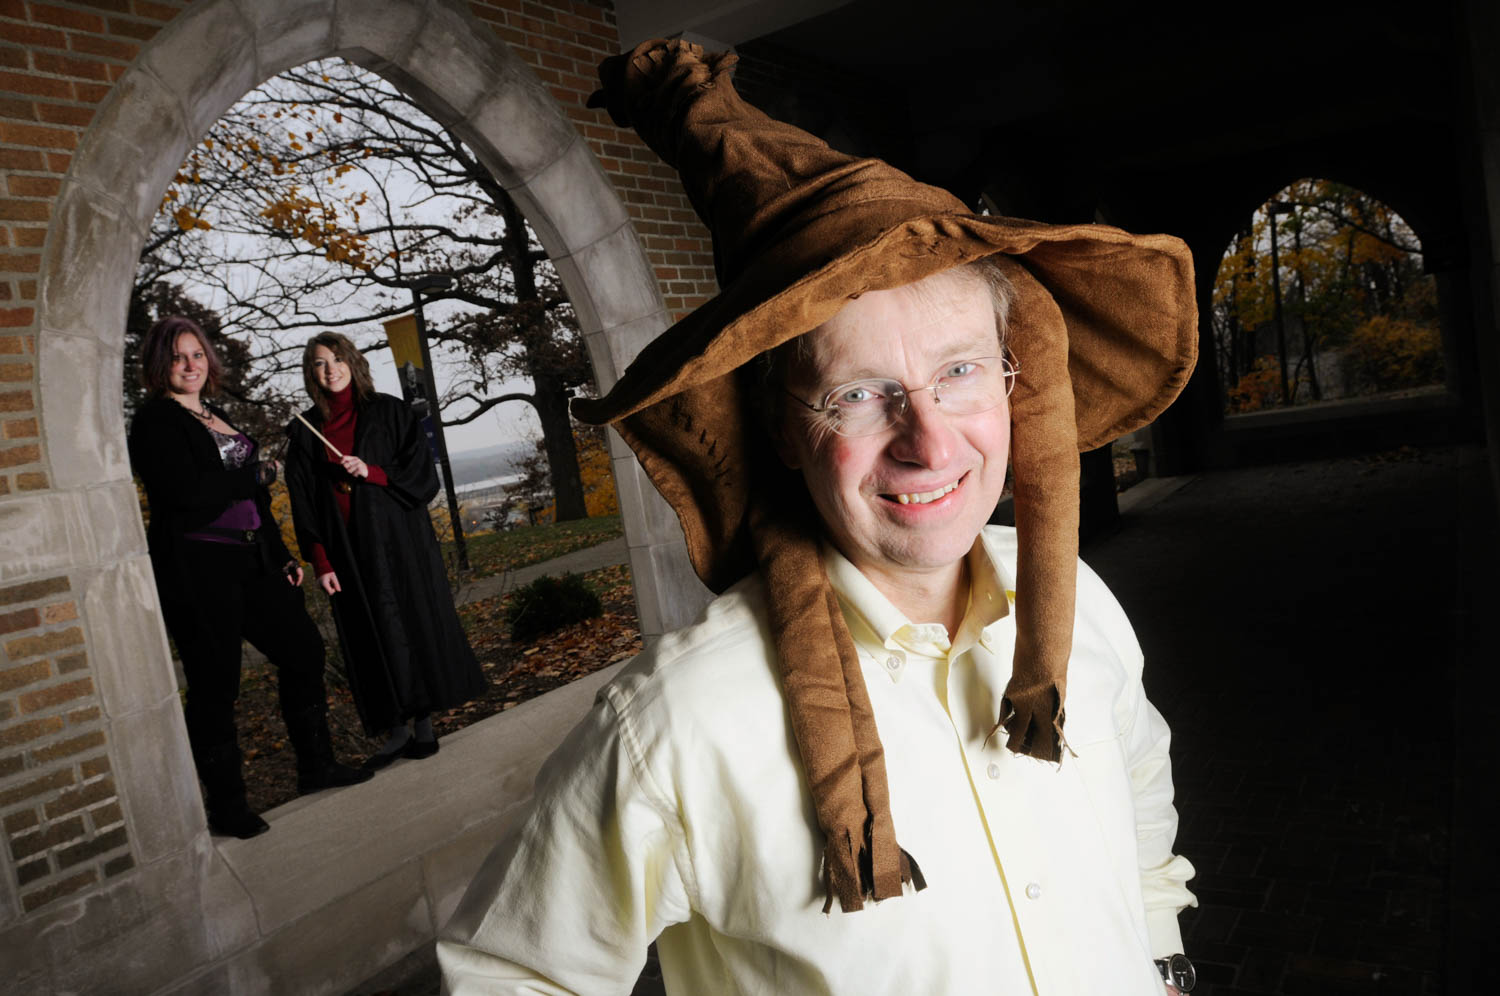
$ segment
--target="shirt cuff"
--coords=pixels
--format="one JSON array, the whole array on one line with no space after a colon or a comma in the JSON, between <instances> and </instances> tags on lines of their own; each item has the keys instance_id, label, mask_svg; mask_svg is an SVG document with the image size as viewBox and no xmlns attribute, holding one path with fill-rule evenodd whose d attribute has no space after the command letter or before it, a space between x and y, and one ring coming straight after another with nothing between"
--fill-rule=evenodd
<instances>
[{"instance_id":1,"label":"shirt cuff","mask_svg":"<svg viewBox=\"0 0 1500 996\"><path fill-rule=\"evenodd\" d=\"M1147 928L1151 944L1152 957L1156 959L1168 957L1173 954L1186 953L1183 946L1178 919L1178 911L1171 909L1156 909L1146 911Z\"/></svg>"},{"instance_id":2,"label":"shirt cuff","mask_svg":"<svg viewBox=\"0 0 1500 996\"><path fill-rule=\"evenodd\" d=\"M367 463L367 472L366 483L384 486L388 485L388 479L384 470L379 466Z\"/></svg>"},{"instance_id":3,"label":"shirt cuff","mask_svg":"<svg viewBox=\"0 0 1500 996\"><path fill-rule=\"evenodd\" d=\"M310 559L313 565L315 577L320 577L325 574L330 573L334 570L321 543L314 543L310 552Z\"/></svg>"}]
</instances>

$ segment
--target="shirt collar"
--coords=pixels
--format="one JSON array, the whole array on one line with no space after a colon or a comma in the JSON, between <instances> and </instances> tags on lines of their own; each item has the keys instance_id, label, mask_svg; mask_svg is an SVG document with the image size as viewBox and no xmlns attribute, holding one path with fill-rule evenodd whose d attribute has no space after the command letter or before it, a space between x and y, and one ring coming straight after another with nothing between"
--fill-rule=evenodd
<instances>
[{"instance_id":1,"label":"shirt collar","mask_svg":"<svg viewBox=\"0 0 1500 996\"><path fill-rule=\"evenodd\" d=\"M943 625L935 622L912 622L881 593L878 588L832 545L825 542L822 547L823 566L840 604L854 641L872 651L879 648L899 654L912 653L939 659L955 656L968 650L982 635L984 631L1009 614L1009 597L1012 585L1002 564L994 559L980 536L967 555L971 580L968 605L956 639L952 638ZM894 680L899 680L902 668L889 666L886 673Z\"/></svg>"}]
</instances>

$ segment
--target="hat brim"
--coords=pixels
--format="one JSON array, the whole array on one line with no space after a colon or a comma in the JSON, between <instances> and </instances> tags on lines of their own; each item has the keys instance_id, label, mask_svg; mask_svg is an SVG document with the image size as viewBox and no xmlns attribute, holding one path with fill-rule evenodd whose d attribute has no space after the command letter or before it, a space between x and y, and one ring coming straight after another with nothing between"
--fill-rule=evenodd
<instances>
[{"instance_id":1,"label":"hat brim","mask_svg":"<svg viewBox=\"0 0 1500 996\"><path fill-rule=\"evenodd\" d=\"M900 218L876 238L829 257L826 248L819 259L809 247L829 246L816 229L827 227L829 234L860 230L837 212L810 219L802 232L779 241L782 251L762 252L718 295L650 342L604 398L574 400L574 416L591 424L613 423L693 387L722 378L757 355L818 327L860 293L903 286L985 256L1004 252L1028 268L1056 300L1066 324L1080 450L1092 449L1150 422L1179 394L1191 373L1197 354L1198 333L1191 253L1180 239L1163 235L1140 236L1097 224L1062 226L958 213L911 218L909 202L883 202L858 207ZM1024 314L1014 317L1012 336L1026 336Z\"/></svg>"}]
</instances>

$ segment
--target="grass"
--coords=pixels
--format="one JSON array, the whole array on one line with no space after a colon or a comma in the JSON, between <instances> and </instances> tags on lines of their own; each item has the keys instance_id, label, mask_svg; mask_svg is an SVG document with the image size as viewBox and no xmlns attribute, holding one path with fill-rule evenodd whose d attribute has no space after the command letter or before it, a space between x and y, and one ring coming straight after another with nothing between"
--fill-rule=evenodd
<instances>
[{"instance_id":1,"label":"grass","mask_svg":"<svg viewBox=\"0 0 1500 996\"><path fill-rule=\"evenodd\" d=\"M588 548L622 536L623 529L619 515L614 515L547 525L518 527L513 529L483 533L466 537L472 578L481 578L552 559L579 550ZM456 561L452 541L443 541L441 545L444 561L451 566Z\"/></svg>"}]
</instances>

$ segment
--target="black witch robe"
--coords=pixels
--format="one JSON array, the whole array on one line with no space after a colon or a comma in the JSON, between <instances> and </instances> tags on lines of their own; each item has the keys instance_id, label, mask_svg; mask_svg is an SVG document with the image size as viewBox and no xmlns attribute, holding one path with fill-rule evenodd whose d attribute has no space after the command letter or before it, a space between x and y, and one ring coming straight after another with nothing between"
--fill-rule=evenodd
<instances>
[{"instance_id":1,"label":"black witch robe","mask_svg":"<svg viewBox=\"0 0 1500 996\"><path fill-rule=\"evenodd\" d=\"M440 484L421 424L405 402L376 392L358 404L352 454L385 470L387 486L354 482L349 523L343 522L333 493L338 482L350 480L340 467L327 459L324 445L304 426L294 420L288 427L287 478L296 535L304 559L309 559L314 543L322 545L343 589L331 599L350 688L367 734L378 735L411 717L454 707L482 693L486 681L464 634L454 606L428 507ZM303 416L321 428L322 415L312 407Z\"/></svg>"}]
</instances>

